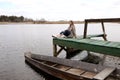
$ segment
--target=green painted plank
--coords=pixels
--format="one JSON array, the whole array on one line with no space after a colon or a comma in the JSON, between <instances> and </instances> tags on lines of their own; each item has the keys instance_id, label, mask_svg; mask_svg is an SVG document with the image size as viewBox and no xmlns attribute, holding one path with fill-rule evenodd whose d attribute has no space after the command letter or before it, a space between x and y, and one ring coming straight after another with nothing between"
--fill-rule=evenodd
<instances>
[{"instance_id":1,"label":"green painted plank","mask_svg":"<svg viewBox=\"0 0 120 80\"><path fill-rule=\"evenodd\" d=\"M96 52L109 55L118 56L120 57L120 42L116 42L106 41L101 40L89 39L81 39L67 38L54 38L53 41L53 43L59 45L73 48L77 49L86 50L94 52Z\"/></svg>"},{"instance_id":2,"label":"green painted plank","mask_svg":"<svg viewBox=\"0 0 120 80\"><path fill-rule=\"evenodd\" d=\"M88 39L97 37L101 37L105 34L95 34L91 35L87 35L86 39L87 38ZM83 35L80 35L80 37L79 35L77 39L83 39Z\"/></svg>"}]
</instances>

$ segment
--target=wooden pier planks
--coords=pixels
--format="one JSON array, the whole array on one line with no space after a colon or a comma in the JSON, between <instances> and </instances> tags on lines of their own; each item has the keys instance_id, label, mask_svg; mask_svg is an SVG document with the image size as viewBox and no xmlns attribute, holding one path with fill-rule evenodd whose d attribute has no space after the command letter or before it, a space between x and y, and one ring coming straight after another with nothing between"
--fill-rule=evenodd
<instances>
[{"instance_id":1,"label":"wooden pier planks","mask_svg":"<svg viewBox=\"0 0 120 80\"><path fill-rule=\"evenodd\" d=\"M70 38L72 39L66 38L55 38L57 39L53 39L53 44L62 46L67 47L69 47L77 49L85 50L99 53L110 55L115 56L119 56L120 58L120 42L105 41L101 40L89 39L76 39Z\"/></svg>"}]
</instances>

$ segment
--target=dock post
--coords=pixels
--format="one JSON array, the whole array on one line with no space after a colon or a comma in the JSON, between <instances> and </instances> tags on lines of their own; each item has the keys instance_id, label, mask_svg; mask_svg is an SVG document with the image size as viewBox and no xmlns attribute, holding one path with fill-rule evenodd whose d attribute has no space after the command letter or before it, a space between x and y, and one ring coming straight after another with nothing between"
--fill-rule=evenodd
<instances>
[{"instance_id":1,"label":"dock post","mask_svg":"<svg viewBox=\"0 0 120 80\"><path fill-rule=\"evenodd\" d=\"M56 57L57 57L62 50L65 50L66 51L65 47L61 46L59 46L60 48L58 51L57 46L56 44L53 44L53 56Z\"/></svg>"},{"instance_id":2,"label":"dock post","mask_svg":"<svg viewBox=\"0 0 120 80\"><path fill-rule=\"evenodd\" d=\"M87 23L88 23L85 19L84 31L83 38L86 38L87 34Z\"/></svg>"},{"instance_id":3,"label":"dock post","mask_svg":"<svg viewBox=\"0 0 120 80\"><path fill-rule=\"evenodd\" d=\"M102 24L103 34L103 38L106 42L107 40L105 30L103 21L100 23Z\"/></svg>"},{"instance_id":4,"label":"dock post","mask_svg":"<svg viewBox=\"0 0 120 80\"><path fill-rule=\"evenodd\" d=\"M57 54L57 45L55 44L53 44L53 56L55 56L56 58Z\"/></svg>"}]
</instances>

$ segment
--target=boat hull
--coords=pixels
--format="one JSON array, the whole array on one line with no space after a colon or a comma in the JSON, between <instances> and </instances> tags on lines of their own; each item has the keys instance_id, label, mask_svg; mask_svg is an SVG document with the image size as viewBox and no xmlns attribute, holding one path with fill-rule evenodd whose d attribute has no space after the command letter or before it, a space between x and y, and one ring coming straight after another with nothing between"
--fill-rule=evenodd
<instances>
[{"instance_id":1,"label":"boat hull","mask_svg":"<svg viewBox=\"0 0 120 80\"><path fill-rule=\"evenodd\" d=\"M73 75L70 74L63 71L61 71L52 67L46 65L41 63L38 61L33 59L26 56L25 55L25 60L33 66L34 66L39 69L51 75L61 79L68 80L77 80L86 79L88 78L83 78L79 76Z\"/></svg>"},{"instance_id":2,"label":"boat hull","mask_svg":"<svg viewBox=\"0 0 120 80\"><path fill-rule=\"evenodd\" d=\"M103 80L109 76L110 74L114 72L116 68L109 67L96 65L95 64L91 64L79 61L75 61L67 59L58 58L49 56L38 55L36 54L27 53L26 52L25 57L26 62L27 62L33 66L53 76L59 78L63 80L91 80L96 79L94 80L99 80L100 77L102 77L102 80ZM102 74L104 73L106 74L101 76L101 74Z\"/></svg>"}]
</instances>

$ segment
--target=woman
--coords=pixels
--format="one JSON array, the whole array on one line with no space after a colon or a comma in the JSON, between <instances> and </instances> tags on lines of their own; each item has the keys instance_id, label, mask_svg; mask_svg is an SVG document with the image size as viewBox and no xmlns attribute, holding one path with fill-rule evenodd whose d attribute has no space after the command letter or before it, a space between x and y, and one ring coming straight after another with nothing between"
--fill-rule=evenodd
<instances>
[{"instance_id":1,"label":"woman","mask_svg":"<svg viewBox=\"0 0 120 80\"><path fill-rule=\"evenodd\" d=\"M67 30L71 32L70 33L67 37L71 37L76 38L76 31L75 26L73 22L74 21L70 21L70 25Z\"/></svg>"},{"instance_id":2,"label":"woman","mask_svg":"<svg viewBox=\"0 0 120 80\"><path fill-rule=\"evenodd\" d=\"M60 33L60 34L55 37L65 37L72 38L76 38L76 31L75 26L73 22L74 21L70 21L70 23L69 27L65 30L61 32ZM53 37L54 37L54 36L53 35Z\"/></svg>"}]
</instances>

